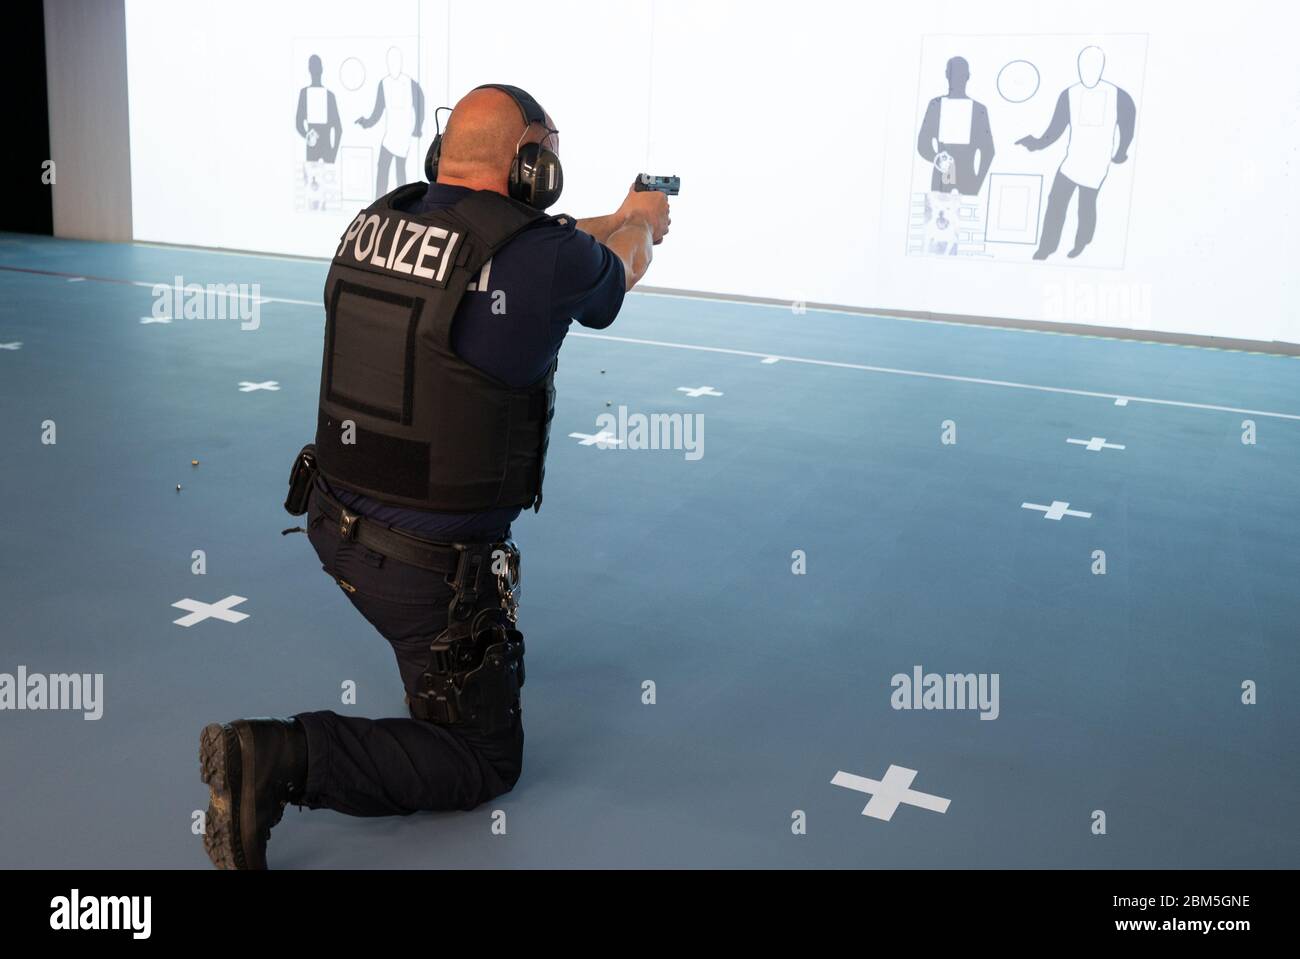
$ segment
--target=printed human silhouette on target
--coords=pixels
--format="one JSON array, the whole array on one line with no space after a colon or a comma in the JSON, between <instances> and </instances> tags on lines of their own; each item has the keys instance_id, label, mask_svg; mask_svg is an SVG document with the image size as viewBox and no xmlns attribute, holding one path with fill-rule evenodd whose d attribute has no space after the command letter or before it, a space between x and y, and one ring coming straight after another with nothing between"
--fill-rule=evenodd
<instances>
[{"instance_id":1,"label":"printed human silhouette on target","mask_svg":"<svg viewBox=\"0 0 1300 959\"><path fill-rule=\"evenodd\" d=\"M1033 258L1042 261L1055 252L1059 244L1070 200L1077 188L1079 196L1077 230L1074 245L1066 256L1076 258L1093 239L1096 227L1098 195L1112 164L1124 163L1134 135L1136 112L1135 102L1127 92L1102 78L1105 62L1104 52L1098 46L1087 46L1079 53L1077 62L1079 81L1060 93L1048 128L1041 137L1025 136L1015 142L1031 151L1039 151L1055 143L1068 127L1070 132L1066 156L1058 170L1050 191L1039 244Z\"/></svg>"},{"instance_id":2,"label":"printed human silhouette on target","mask_svg":"<svg viewBox=\"0 0 1300 959\"><path fill-rule=\"evenodd\" d=\"M335 94L322 85L323 64L320 56L313 54L307 62L311 83L300 89L296 115L296 126L298 133L306 142L306 161L334 163L339 149L342 128L339 116Z\"/></svg>"},{"instance_id":3,"label":"printed human silhouette on target","mask_svg":"<svg viewBox=\"0 0 1300 959\"><path fill-rule=\"evenodd\" d=\"M417 81L403 72L402 53L395 45L387 51L388 74L382 78L376 89L376 99L370 116L358 118L355 122L364 129L368 129L384 118L385 128L379 155L376 185L376 198L388 192L388 173L390 164L396 167L396 187L407 183L405 164L412 141L420 139L424 114L424 94Z\"/></svg>"},{"instance_id":4,"label":"printed human silhouette on target","mask_svg":"<svg viewBox=\"0 0 1300 959\"><path fill-rule=\"evenodd\" d=\"M965 58L955 55L946 63L945 75L949 86L947 96L938 96L930 100L922 122L917 144L919 155L934 166L931 181L931 191L973 196L978 194L990 169L995 151L987 107L968 96L966 90L970 75L970 68Z\"/></svg>"}]
</instances>

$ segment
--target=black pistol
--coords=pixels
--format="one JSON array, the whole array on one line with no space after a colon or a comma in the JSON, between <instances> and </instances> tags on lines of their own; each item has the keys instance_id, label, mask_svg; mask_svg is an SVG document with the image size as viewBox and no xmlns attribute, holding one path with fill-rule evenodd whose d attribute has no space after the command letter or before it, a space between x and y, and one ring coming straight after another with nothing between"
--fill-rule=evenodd
<instances>
[{"instance_id":1,"label":"black pistol","mask_svg":"<svg viewBox=\"0 0 1300 959\"><path fill-rule=\"evenodd\" d=\"M639 174L633 189L637 192L656 191L672 196L679 195L680 180L679 176L657 176L646 174Z\"/></svg>"}]
</instances>

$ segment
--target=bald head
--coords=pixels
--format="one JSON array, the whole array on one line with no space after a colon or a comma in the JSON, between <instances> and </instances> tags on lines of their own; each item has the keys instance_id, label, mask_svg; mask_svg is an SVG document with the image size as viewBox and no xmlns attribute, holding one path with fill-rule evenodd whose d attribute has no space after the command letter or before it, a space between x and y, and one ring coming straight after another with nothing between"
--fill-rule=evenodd
<instances>
[{"instance_id":1,"label":"bald head","mask_svg":"<svg viewBox=\"0 0 1300 959\"><path fill-rule=\"evenodd\" d=\"M456 105L449 119L442 143L438 171L438 182L506 193L510 167L519 144L546 140L546 146L558 152L558 137L548 133L546 127L555 127L548 114L545 125L534 123L525 130L525 123L519 107L506 92L492 88L471 90Z\"/></svg>"}]
</instances>

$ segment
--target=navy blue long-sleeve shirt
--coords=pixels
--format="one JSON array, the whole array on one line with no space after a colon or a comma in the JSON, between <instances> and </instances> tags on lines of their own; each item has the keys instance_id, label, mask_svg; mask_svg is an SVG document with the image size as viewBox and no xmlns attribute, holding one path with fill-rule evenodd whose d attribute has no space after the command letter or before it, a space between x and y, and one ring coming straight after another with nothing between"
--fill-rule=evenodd
<instances>
[{"instance_id":1,"label":"navy blue long-sleeve shirt","mask_svg":"<svg viewBox=\"0 0 1300 959\"><path fill-rule=\"evenodd\" d=\"M528 386L544 376L558 353L572 320L592 329L608 328L618 314L625 294L625 271L618 257L587 233L576 229L574 218L562 216L555 221L540 222L517 235L486 264L458 308L452 327L452 347L463 360L514 387ZM473 513L445 513L391 506L334 485L330 492L352 510L371 519L433 540L487 539L503 534L521 511L517 507ZM401 208L404 212L425 213L449 207L472 191L464 187L432 183L422 198ZM504 308L493 312L493 304L504 295Z\"/></svg>"}]
</instances>

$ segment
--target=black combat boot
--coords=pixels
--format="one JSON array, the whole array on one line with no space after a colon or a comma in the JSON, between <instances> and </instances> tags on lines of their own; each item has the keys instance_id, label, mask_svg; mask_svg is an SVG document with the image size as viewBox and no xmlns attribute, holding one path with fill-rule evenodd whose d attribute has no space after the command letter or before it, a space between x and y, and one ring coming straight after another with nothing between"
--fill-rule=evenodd
<instances>
[{"instance_id":1,"label":"black combat boot","mask_svg":"<svg viewBox=\"0 0 1300 959\"><path fill-rule=\"evenodd\" d=\"M201 734L200 751L201 778L211 789L203 845L213 863L220 869L267 869L265 852L271 829L280 821L287 803L300 801L307 773L307 745L305 732L297 720L259 718L205 726Z\"/></svg>"}]
</instances>

